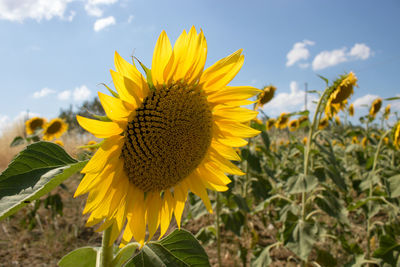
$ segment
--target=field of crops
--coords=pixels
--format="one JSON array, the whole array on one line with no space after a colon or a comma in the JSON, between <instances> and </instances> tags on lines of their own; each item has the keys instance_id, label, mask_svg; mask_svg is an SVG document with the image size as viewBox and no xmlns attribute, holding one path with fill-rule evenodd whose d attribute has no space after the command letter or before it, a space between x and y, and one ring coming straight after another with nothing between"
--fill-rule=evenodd
<instances>
[{"instance_id":1,"label":"field of crops","mask_svg":"<svg viewBox=\"0 0 400 267\"><path fill-rule=\"evenodd\" d=\"M262 112L257 117L253 116L274 97L275 86L266 86L258 95L251 110L241 117L235 109L230 110L243 122L248 121L248 137L241 147L230 150L224 144L241 142L226 138L218 153L224 157L224 161L213 154L217 161L225 163L220 165L221 170L214 170L206 187L198 187L189 181L181 201L179 188L172 192L163 190L158 194L144 190L145 207L136 206L132 214L126 216L136 221L131 231L123 215L122 225L129 239L120 233L118 217L111 217L81 217L83 207L81 199L73 199L73 193L82 176L73 174L98 166L87 162L90 158L98 161L103 150L100 139L88 142L90 138L74 131L62 136L68 130L67 118L57 118L50 121L38 117L27 121L24 135L14 137L10 147L23 149L0 176L0 197L2 234L3 266L25 264L29 256L16 256L16 251L32 238L37 241L35 247L58 243L57 260L51 255L40 259L45 263L66 266L95 266L96 258L101 257L102 266L214 266L400 266L400 152L400 126L398 114L391 114L389 102L399 98L377 99L369 105L369 111L357 121L354 117L354 106L348 104L358 81L353 73L347 73L330 82L321 76L326 85L325 90L309 92L317 96L316 110L284 113L277 118L271 118ZM105 231L100 245L100 235L82 226L87 218L89 226L104 222L99 231ZM218 171L222 173L233 173L226 184L216 179ZM97 213L90 193L85 212ZM25 239L11 243L12 236L24 233ZM80 248L60 259L63 255L84 244L94 247ZM29 245L24 253L39 253ZM111 123L108 118L97 116L101 123ZM133 121L125 132L131 138ZM139 216L143 212L144 224L138 226ZM141 240L138 231L136 227L143 227L144 232ZM160 207L160 212L153 214L152 207ZM86 125L82 118L78 116L78 123ZM137 187L148 186L135 181ZM119 187L112 183L108 186L113 189ZM176 200L167 200L170 193ZM89 184L84 178L80 184ZM72 135L75 143L69 144ZM117 209L110 209L109 216ZM107 252L111 258L107 264ZM178 211L183 212L182 221ZM133 236L136 241L128 243ZM74 157L70 157L72 146Z\"/></svg>"}]
</instances>

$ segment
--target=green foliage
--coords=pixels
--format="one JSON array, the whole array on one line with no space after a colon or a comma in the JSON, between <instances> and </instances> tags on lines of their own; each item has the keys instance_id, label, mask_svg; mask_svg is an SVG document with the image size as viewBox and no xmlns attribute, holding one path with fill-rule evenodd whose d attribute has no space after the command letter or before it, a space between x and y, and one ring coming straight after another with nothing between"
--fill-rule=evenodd
<instances>
[{"instance_id":1,"label":"green foliage","mask_svg":"<svg viewBox=\"0 0 400 267\"><path fill-rule=\"evenodd\" d=\"M6 218L33 201L48 193L66 179L80 170L85 166L86 162L78 162L72 158L58 145L48 142L37 142L26 147L26 149L19 153L10 164L6 170L1 173L0 178L0 220Z\"/></svg>"},{"instance_id":2,"label":"green foliage","mask_svg":"<svg viewBox=\"0 0 400 267\"><path fill-rule=\"evenodd\" d=\"M70 266L79 267L96 267L96 262L97 254L101 252L99 248L91 247L81 247L71 252L66 255L58 262L58 266L63 267L72 267Z\"/></svg>"}]
</instances>

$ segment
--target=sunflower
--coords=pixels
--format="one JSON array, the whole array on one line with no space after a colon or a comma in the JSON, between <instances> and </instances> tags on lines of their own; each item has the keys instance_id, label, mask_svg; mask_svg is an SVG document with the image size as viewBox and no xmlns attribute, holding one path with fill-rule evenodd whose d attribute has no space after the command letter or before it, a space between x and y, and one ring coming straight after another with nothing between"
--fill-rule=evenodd
<instances>
[{"instance_id":1,"label":"sunflower","mask_svg":"<svg viewBox=\"0 0 400 267\"><path fill-rule=\"evenodd\" d=\"M394 146L398 149L400 148L400 121L398 121L394 127L393 130L393 142Z\"/></svg>"},{"instance_id":2,"label":"sunflower","mask_svg":"<svg viewBox=\"0 0 400 267\"><path fill-rule=\"evenodd\" d=\"M94 147L94 145L98 144L97 143L96 141L92 140L91 140L85 145L88 146L93 146L93 147L87 147L88 150L92 152L96 151L96 147Z\"/></svg>"},{"instance_id":3,"label":"sunflower","mask_svg":"<svg viewBox=\"0 0 400 267\"><path fill-rule=\"evenodd\" d=\"M308 116L304 116L306 115L302 116L298 119L299 121L300 126L302 126L302 124L309 121L309 120Z\"/></svg>"},{"instance_id":4,"label":"sunflower","mask_svg":"<svg viewBox=\"0 0 400 267\"><path fill-rule=\"evenodd\" d=\"M356 137L358 136L353 136L352 139L352 144L358 144L359 142L358 138Z\"/></svg>"},{"instance_id":5,"label":"sunflower","mask_svg":"<svg viewBox=\"0 0 400 267\"><path fill-rule=\"evenodd\" d=\"M276 121L274 118L269 118L271 119L268 119L266 123L266 128L268 132L274 125Z\"/></svg>"},{"instance_id":6,"label":"sunflower","mask_svg":"<svg viewBox=\"0 0 400 267\"><path fill-rule=\"evenodd\" d=\"M392 105L388 104L385 109L384 114L384 119L387 120L388 120L391 110L391 106Z\"/></svg>"},{"instance_id":7,"label":"sunflower","mask_svg":"<svg viewBox=\"0 0 400 267\"><path fill-rule=\"evenodd\" d=\"M339 116L335 116L334 119L335 119L335 123L338 125L342 125L341 124Z\"/></svg>"},{"instance_id":8,"label":"sunflower","mask_svg":"<svg viewBox=\"0 0 400 267\"><path fill-rule=\"evenodd\" d=\"M292 132L297 130L298 129L300 124L298 119L294 119L296 120L291 120L288 125L289 126L289 130Z\"/></svg>"},{"instance_id":9,"label":"sunflower","mask_svg":"<svg viewBox=\"0 0 400 267\"><path fill-rule=\"evenodd\" d=\"M338 79L337 79L331 87L332 88L326 105L325 112L328 117L334 116L338 111L343 109L345 105L341 105L354 93L354 86L357 86L357 78L352 71L348 74L343 75Z\"/></svg>"},{"instance_id":10,"label":"sunflower","mask_svg":"<svg viewBox=\"0 0 400 267\"><path fill-rule=\"evenodd\" d=\"M369 138L365 137L361 140L361 144L363 148L366 148L368 143L368 139Z\"/></svg>"},{"instance_id":11,"label":"sunflower","mask_svg":"<svg viewBox=\"0 0 400 267\"><path fill-rule=\"evenodd\" d=\"M329 119L326 117L325 117L321 119L319 123L318 129L321 130L325 129L328 125L329 127Z\"/></svg>"},{"instance_id":12,"label":"sunflower","mask_svg":"<svg viewBox=\"0 0 400 267\"><path fill-rule=\"evenodd\" d=\"M307 139L309 138L305 137L304 137L302 141L303 145L306 145L307 143Z\"/></svg>"},{"instance_id":13,"label":"sunflower","mask_svg":"<svg viewBox=\"0 0 400 267\"><path fill-rule=\"evenodd\" d=\"M258 96L256 107L256 109L259 107L261 107L270 101L274 96L276 89L276 87L272 85L268 85L263 88L261 93Z\"/></svg>"},{"instance_id":14,"label":"sunflower","mask_svg":"<svg viewBox=\"0 0 400 267\"><path fill-rule=\"evenodd\" d=\"M384 139L383 140L386 145L390 144L389 143L389 138L388 137L384 137Z\"/></svg>"},{"instance_id":15,"label":"sunflower","mask_svg":"<svg viewBox=\"0 0 400 267\"><path fill-rule=\"evenodd\" d=\"M97 232L111 227L110 245L114 242L125 225L121 247L133 238L142 245L153 237L157 229L160 228L160 238L165 234L173 215L180 228L182 214L189 190L201 198L209 212L213 212L206 190L225 191L230 180L224 173L240 175L245 174L229 160L241 160L233 148L247 145L245 138L253 137L260 132L245 125L257 116L257 112L239 107L253 103L247 99L258 94L261 90L247 86L227 86L241 68L244 60L241 49L204 70L207 52L207 45L203 32L198 33L193 26L189 33L183 32L177 40L173 49L165 32L161 33L155 46L151 70L144 67L146 78L131 64L115 53L115 63L116 71L110 71L117 92L113 92L114 97L98 92L100 101L110 121L100 121L77 116L79 124L97 137L106 139L82 171L85 175L76 191L75 196L89 193L84 213L91 213L86 226L102 223Z\"/></svg>"},{"instance_id":16,"label":"sunflower","mask_svg":"<svg viewBox=\"0 0 400 267\"><path fill-rule=\"evenodd\" d=\"M63 141L59 140L55 140L54 143L62 147L64 147L64 145Z\"/></svg>"},{"instance_id":17,"label":"sunflower","mask_svg":"<svg viewBox=\"0 0 400 267\"><path fill-rule=\"evenodd\" d=\"M37 117L33 117L25 122L25 129L27 134L29 135L33 134L36 130L41 129L42 129L45 124L46 124L46 120L45 118Z\"/></svg>"},{"instance_id":18,"label":"sunflower","mask_svg":"<svg viewBox=\"0 0 400 267\"><path fill-rule=\"evenodd\" d=\"M61 136L62 136L62 134L66 132L68 128L68 124L64 122L65 121L59 118L54 118L56 119L53 119L48 123L44 125L43 130L43 139L49 141L50 141Z\"/></svg>"},{"instance_id":19,"label":"sunflower","mask_svg":"<svg viewBox=\"0 0 400 267\"><path fill-rule=\"evenodd\" d=\"M278 129L283 129L287 127L287 124L289 120L289 117L287 113L281 113L281 115L276 119L275 123L275 127Z\"/></svg>"},{"instance_id":20,"label":"sunflower","mask_svg":"<svg viewBox=\"0 0 400 267\"><path fill-rule=\"evenodd\" d=\"M354 104L351 104L348 109L349 114L350 116L354 116Z\"/></svg>"},{"instance_id":21,"label":"sunflower","mask_svg":"<svg viewBox=\"0 0 400 267\"><path fill-rule=\"evenodd\" d=\"M382 105L382 99L380 98L378 98L373 101L370 109L369 114L372 118L375 118L376 115L379 111Z\"/></svg>"}]
</instances>

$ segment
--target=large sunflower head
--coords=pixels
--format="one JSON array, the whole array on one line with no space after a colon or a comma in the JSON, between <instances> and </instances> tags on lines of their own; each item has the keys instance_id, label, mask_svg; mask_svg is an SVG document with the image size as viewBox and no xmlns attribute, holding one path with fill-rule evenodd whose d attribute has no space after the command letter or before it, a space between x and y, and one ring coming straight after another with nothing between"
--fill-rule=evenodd
<instances>
[{"instance_id":1,"label":"large sunflower head","mask_svg":"<svg viewBox=\"0 0 400 267\"><path fill-rule=\"evenodd\" d=\"M274 96L276 89L276 87L272 85L268 85L263 88L261 93L258 95L257 106L257 107L261 107L270 101L271 101Z\"/></svg>"},{"instance_id":2,"label":"large sunflower head","mask_svg":"<svg viewBox=\"0 0 400 267\"><path fill-rule=\"evenodd\" d=\"M201 197L208 211L212 211L206 189L221 191L228 190L227 184L231 182L225 173L243 175L243 172L229 160L241 160L233 148L247 145L246 139L260 133L246 125L257 116L257 112L239 107L253 102L246 100L258 94L261 90L248 86L228 86L229 82L234 78L242 66L244 58L241 49L204 70L207 52L207 44L202 31L198 34L193 26L189 33L183 31L173 48L165 32L161 33L154 50L151 70L144 67L147 77L142 76L133 63L129 63L115 53L115 71L110 71L117 92L110 96L99 92L99 97L109 121L100 121L77 116L79 124L97 137L106 139L82 171L85 175L74 196L89 193L84 213L92 212L86 225L102 224L98 232L112 226L111 243L115 240L126 223L121 245L125 244L133 238L142 244L152 238L159 227L161 236L165 235L173 215L179 228L188 190Z\"/></svg>"},{"instance_id":3,"label":"large sunflower head","mask_svg":"<svg viewBox=\"0 0 400 267\"><path fill-rule=\"evenodd\" d=\"M398 149L400 148L400 121L398 121L395 125L393 129L393 142L394 146Z\"/></svg>"},{"instance_id":4,"label":"large sunflower head","mask_svg":"<svg viewBox=\"0 0 400 267\"><path fill-rule=\"evenodd\" d=\"M289 120L289 115L286 113L281 113L279 117L276 119L275 126L278 129L283 129L287 127L287 124Z\"/></svg>"},{"instance_id":5,"label":"large sunflower head","mask_svg":"<svg viewBox=\"0 0 400 267\"><path fill-rule=\"evenodd\" d=\"M354 116L354 104L353 103L349 106L348 111L350 116Z\"/></svg>"},{"instance_id":6,"label":"large sunflower head","mask_svg":"<svg viewBox=\"0 0 400 267\"><path fill-rule=\"evenodd\" d=\"M343 75L337 80L334 83L334 89L330 95L329 98L330 103L335 104L341 103L342 102L349 98L354 92L354 86L357 86L357 78L352 71L350 73Z\"/></svg>"},{"instance_id":7,"label":"large sunflower head","mask_svg":"<svg viewBox=\"0 0 400 267\"><path fill-rule=\"evenodd\" d=\"M25 129L27 134L29 135L33 134L36 130L41 129L43 128L46 123L47 122L45 118L37 117L33 117L25 122Z\"/></svg>"},{"instance_id":8,"label":"large sunflower head","mask_svg":"<svg viewBox=\"0 0 400 267\"><path fill-rule=\"evenodd\" d=\"M384 114L384 119L387 120L388 120L391 110L391 106L392 105L388 104L385 109Z\"/></svg>"},{"instance_id":9,"label":"large sunflower head","mask_svg":"<svg viewBox=\"0 0 400 267\"><path fill-rule=\"evenodd\" d=\"M276 121L274 118L271 118L267 120L266 124L266 128L268 131L271 130L274 125Z\"/></svg>"},{"instance_id":10,"label":"large sunflower head","mask_svg":"<svg viewBox=\"0 0 400 267\"><path fill-rule=\"evenodd\" d=\"M53 119L48 123L44 125L43 130L43 139L49 141L50 141L61 136L66 132L68 128L68 124L64 122L65 121L59 118L54 118L56 119Z\"/></svg>"},{"instance_id":11,"label":"large sunflower head","mask_svg":"<svg viewBox=\"0 0 400 267\"><path fill-rule=\"evenodd\" d=\"M375 118L376 115L379 111L382 105L382 99L380 98L378 98L373 101L370 109L369 114L372 118Z\"/></svg>"},{"instance_id":12,"label":"large sunflower head","mask_svg":"<svg viewBox=\"0 0 400 267\"><path fill-rule=\"evenodd\" d=\"M300 124L298 119L293 119L295 120L291 120L288 125L289 129L291 132L296 131L299 127Z\"/></svg>"}]
</instances>

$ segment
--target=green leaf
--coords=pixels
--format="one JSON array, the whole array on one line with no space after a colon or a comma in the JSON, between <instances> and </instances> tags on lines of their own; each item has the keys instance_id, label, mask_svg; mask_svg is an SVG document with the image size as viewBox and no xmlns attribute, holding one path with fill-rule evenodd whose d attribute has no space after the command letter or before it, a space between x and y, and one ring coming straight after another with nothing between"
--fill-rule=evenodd
<instances>
[{"instance_id":1,"label":"green leaf","mask_svg":"<svg viewBox=\"0 0 400 267\"><path fill-rule=\"evenodd\" d=\"M314 222L304 221L300 219L300 220L296 222L295 226L292 231L286 246L289 249L294 253L300 258L305 261L306 261L314 245L317 240L317 234L319 230L317 224Z\"/></svg>"},{"instance_id":2,"label":"green leaf","mask_svg":"<svg viewBox=\"0 0 400 267\"><path fill-rule=\"evenodd\" d=\"M400 99L400 97L392 97L384 99L385 101L389 101L398 100Z\"/></svg>"},{"instance_id":3,"label":"green leaf","mask_svg":"<svg viewBox=\"0 0 400 267\"><path fill-rule=\"evenodd\" d=\"M304 176L304 174L300 174L297 176L293 176L288 179L287 184L287 192L291 194L303 193L304 192L309 192L315 188L318 184L318 178L312 175L308 175Z\"/></svg>"},{"instance_id":4,"label":"green leaf","mask_svg":"<svg viewBox=\"0 0 400 267\"><path fill-rule=\"evenodd\" d=\"M53 143L47 142L37 142L26 147L26 149L19 153L9 165L7 169L0 175L0 220L5 218L11 215L32 201L38 199L49 192L69 177L82 169L86 165L87 161L79 162L72 158L59 146Z\"/></svg>"},{"instance_id":5,"label":"green leaf","mask_svg":"<svg viewBox=\"0 0 400 267\"><path fill-rule=\"evenodd\" d=\"M25 143L25 139L23 138L24 137L18 136L14 138L10 145L10 147L13 147L24 144Z\"/></svg>"},{"instance_id":6,"label":"green leaf","mask_svg":"<svg viewBox=\"0 0 400 267\"><path fill-rule=\"evenodd\" d=\"M261 136L266 149L269 150L270 144L270 140L269 135L265 132L261 132Z\"/></svg>"},{"instance_id":7,"label":"green leaf","mask_svg":"<svg viewBox=\"0 0 400 267\"><path fill-rule=\"evenodd\" d=\"M271 246L267 246L267 247L263 249L259 256L252 262L251 266L254 267L269 267L272 262L270 255Z\"/></svg>"},{"instance_id":8,"label":"green leaf","mask_svg":"<svg viewBox=\"0 0 400 267\"><path fill-rule=\"evenodd\" d=\"M96 263L97 253L100 253L100 249L95 247L83 247L75 250L62 257L60 261L58 262L58 266L63 267L72 267L70 266L79 267L95 267Z\"/></svg>"},{"instance_id":9,"label":"green leaf","mask_svg":"<svg viewBox=\"0 0 400 267\"><path fill-rule=\"evenodd\" d=\"M168 267L189 266L210 266L207 254L203 248L192 234L186 230L180 229L182 230L176 230L172 233L159 241L151 242L145 245L138 255L137 255L124 266L130 267L155 267L164 266Z\"/></svg>"},{"instance_id":10,"label":"green leaf","mask_svg":"<svg viewBox=\"0 0 400 267\"><path fill-rule=\"evenodd\" d=\"M116 267L125 266L123 265L131 259L129 258L132 258L135 252L140 246L140 245L141 244L134 242L128 244L118 251L111 264L111 266Z\"/></svg>"},{"instance_id":11,"label":"green leaf","mask_svg":"<svg viewBox=\"0 0 400 267\"><path fill-rule=\"evenodd\" d=\"M250 211L250 210L247 203L245 199L238 194L234 194L233 196L233 200L235 201L239 208L239 209L249 213Z\"/></svg>"},{"instance_id":12,"label":"green leaf","mask_svg":"<svg viewBox=\"0 0 400 267\"><path fill-rule=\"evenodd\" d=\"M399 197L400 195L400 175L397 175L390 177L388 180L389 183L390 197L395 198Z\"/></svg>"},{"instance_id":13,"label":"green leaf","mask_svg":"<svg viewBox=\"0 0 400 267\"><path fill-rule=\"evenodd\" d=\"M325 82L328 87L329 81L329 80L321 75L319 75L317 74L318 77L325 81Z\"/></svg>"},{"instance_id":14,"label":"green leaf","mask_svg":"<svg viewBox=\"0 0 400 267\"><path fill-rule=\"evenodd\" d=\"M395 238L394 236L386 235L382 235L379 239L379 249L375 250L373 255L374 257L382 259L387 263L391 264L392 266L396 266L396 262L399 260L400 254L400 243L397 243Z\"/></svg>"}]
</instances>

